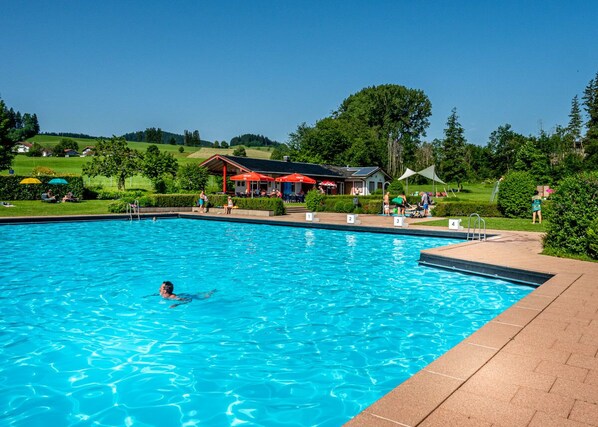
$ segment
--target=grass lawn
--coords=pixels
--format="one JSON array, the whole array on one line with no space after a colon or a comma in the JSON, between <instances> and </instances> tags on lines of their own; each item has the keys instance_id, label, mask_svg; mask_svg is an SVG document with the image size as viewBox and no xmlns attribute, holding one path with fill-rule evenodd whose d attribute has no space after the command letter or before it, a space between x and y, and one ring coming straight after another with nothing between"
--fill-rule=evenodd
<instances>
[{"instance_id":1,"label":"grass lawn","mask_svg":"<svg viewBox=\"0 0 598 427\"><path fill-rule=\"evenodd\" d=\"M11 202L15 207L0 207L0 217L35 216L49 216L72 215L99 214L109 214L108 205L112 200L95 200L83 201L75 203L46 203L39 201L33 201L29 200L25 201L20 200Z\"/></svg>"},{"instance_id":2,"label":"grass lawn","mask_svg":"<svg viewBox=\"0 0 598 427\"><path fill-rule=\"evenodd\" d=\"M543 221L542 224L532 224L531 218L529 219L517 219L505 218L489 217L487 218L483 218L485 221L487 229L517 231L546 232L546 228L547 220ZM419 223L416 225L448 228L448 219L441 219L443 220L428 221ZM450 217L453 219L462 219L461 224L467 232L469 217ZM472 228L474 223L474 218L471 222Z\"/></svg>"},{"instance_id":3,"label":"grass lawn","mask_svg":"<svg viewBox=\"0 0 598 427\"><path fill-rule=\"evenodd\" d=\"M463 186L464 192L452 192L448 191L451 186L437 185L435 187L437 192L442 192L447 190L448 197L439 198L431 197L435 200L441 202L461 201L482 202L490 202L490 199L495 183L477 183L473 184L465 183ZM414 192L433 192L433 187L432 183L423 185L409 183L409 193L414 195Z\"/></svg>"}]
</instances>

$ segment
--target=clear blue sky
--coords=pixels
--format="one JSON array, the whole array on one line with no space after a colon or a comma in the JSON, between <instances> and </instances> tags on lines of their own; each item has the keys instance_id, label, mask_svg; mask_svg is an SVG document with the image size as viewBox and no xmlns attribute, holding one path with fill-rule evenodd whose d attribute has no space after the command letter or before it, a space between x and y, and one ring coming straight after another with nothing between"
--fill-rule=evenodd
<instances>
[{"instance_id":1,"label":"clear blue sky","mask_svg":"<svg viewBox=\"0 0 598 427\"><path fill-rule=\"evenodd\" d=\"M284 142L302 121L311 124L333 112L347 96L369 85L398 84L425 91L434 108L426 140L441 136L452 107L456 107L469 142L485 145L491 132L506 122L522 134L537 134L541 127L548 131L567 124L571 101L598 72L598 1L406 1L309 1L271 0L205 1L96 0L60 1L0 0L0 95L9 107L37 114L43 131L77 132L107 136L156 127L173 132L198 129L203 140L227 140L242 133L257 133Z\"/></svg>"}]
</instances>

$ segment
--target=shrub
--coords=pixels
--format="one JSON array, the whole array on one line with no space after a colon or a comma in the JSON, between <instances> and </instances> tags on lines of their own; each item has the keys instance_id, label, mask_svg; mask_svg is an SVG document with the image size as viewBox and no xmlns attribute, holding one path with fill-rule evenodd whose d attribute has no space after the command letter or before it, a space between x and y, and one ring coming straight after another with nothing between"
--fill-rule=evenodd
<instances>
[{"instance_id":1,"label":"shrub","mask_svg":"<svg viewBox=\"0 0 598 427\"><path fill-rule=\"evenodd\" d=\"M48 167L41 166L37 166L32 169L32 175L35 176L56 176L56 172L52 169Z\"/></svg>"},{"instance_id":2,"label":"shrub","mask_svg":"<svg viewBox=\"0 0 598 427\"><path fill-rule=\"evenodd\" d=\"M598 218L596 218L589 226L587 230L587 252L590 257L594 259L598 260Z\"/></svg>"},{"instance_id":3,"label":"shrub","mask_svg":"<svg viewBox=\"0 0 598 427\"><path fill-rule=\"evenodd\" d=\"M274 216L283 215L287 212L286 211L283 200L279 198L240 198L234 197L233 201L236 206L241 209L256 210L264 210L273 211ZM225 199L222 203L222 205L226 204L227 197L224 195Z\"/></svg>"},{"instance_id":4,"label":"shrub","mask_svg":"<svg viewBox=\"0 0 598 427\"><path fill-rule=\"evenodd\" d=\"M584 173L565 178L559 183L557 191L552 196L551 219L547 227L547 233L544 239L544 246L559 253L566 253L576 255L583 255L591 247L595 248L596 240L590 240L590 236L594 236L596 231L595 221L598 216L598 173Z\"/></svg>"},{"instance_id":5,"label":"shrub","mask_svg":"<svg viewBox=\"0 0 598 427\"><path fill-rule=\"evenodd\" d=\"M499 210L505 217L512 218L526 218L531 216L531 199L534 194L535 186L534 182L530 174L526 172L511 172L506 175L499 188L497 205Z\"/></svg>"},{"instance_id":6,"label":"shrub","mask_svg":"<svg viewBox=\"0 0 598 427\"><path fill-rule=\"evenodd\" d=\"M97 195L97 199L102 200L117 200L123 198L132 198L134 199L142 196L146 194L145 190L120 191L104 190L98 190Z\"/></svg>"},{"instance_id":7,"label":"shrub","mask_svg":"<svg viewBox=\"0 0 598 427\"><path fill-rule=\"evenodd\" d=\"M324 202L326 195L321 193L317 190L310 190L305 197L305 201L307 209L311 211L315 212L323 210Z\"/></svg>"},{"instance_id":8,"label":"shrub","mask_svg":"<svg viewBox=\"0 0 598 427\"><path fill-rule=\"evenodd\" d=\"M126 213L128 202L126 202L122 200L116 200L114 201L109 203L108 206L108 211L112 213Z\"/></svg>"},{"instance_id":9,"label":"shrub","mask_svg":"<svg viewBox=\"0 0 598 427\"><path fill-rule=\"evenodd\" d=\"M397 179L393 179L387 188L387 191L389 191L391 195L396 195L403 194L404 188L402 182Z\"/></svg>"},{"instance_id":10,"label":"shrub","mask_svg":"<svg viewBox=\"0 0 598 427\"><path fill-rule=\"evenodd\" d=\"M334 207L334 212L345 213L352 213L355 209L356 207L351 199L351 201L341 200L339 200L335 202Z\"/></svg>"},{"instance_id":11,"label":"shrub","mask_svg":"<svg viewBox=\"0 0 598 427\"><path fill-rule=\"evenodd\" d=\"M500 217L502 216L496 204L485 202L452 202L450 203L439 203L432 208L432 212L433 216L447 217L454 216L468 216L473 213L477 213L483 217Z\"/></svg>"},{"instance_id":12,"label":"shrub","mask_svg":"<svg viewBox=\"0 0 598 427\"><path fill-rule=\"evenodd\" d=\"M156 194L152 196L153 202L153 206L158 207L187 207L194 206L199 196L198 194Z\"/></svg>"}]
</instances>

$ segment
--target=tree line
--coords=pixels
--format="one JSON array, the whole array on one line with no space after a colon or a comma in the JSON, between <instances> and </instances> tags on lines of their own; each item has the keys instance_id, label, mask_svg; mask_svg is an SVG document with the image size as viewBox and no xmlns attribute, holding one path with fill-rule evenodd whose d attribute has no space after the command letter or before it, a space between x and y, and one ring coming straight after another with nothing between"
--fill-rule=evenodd
<instances>
[{"instance_id":1,"label":"tree line","mask_svg":"<svg viewBox=\"0 0 598 427\"><path fill-rule=\"evenodd\" d=\"M584 90L580 101L578 94L573 97L567 126L557 126L553 132L540 131L538 135L523 135L513 130L510 124L503 124L491 133L485 146L468 143L456 109L452 110L447 120L443 138L427 141L423 140L431 114L431 102L423 91L398 85L385 85L369 87L349 96L331 115L318 121L312 126L302 123L290 134L288 144L275 147L271 159L282 159L284 155L290 155L293 160L335 165L372 166L383 167L391 176L398 177L407 167L418 170L435 164L441 179L458 185L467 180L497 179L513 169L530 171L539 184L552 184L566 176L582 171L598 170L598 72Z\"/></svg>"},{"instance_id":2,"label":"tree line","mask_svg":"<svg viewBox=\"0 0 598 427\"><path fill-rule=\"evenodd\" d=\"M5 102L0 97L0 170L5 170L10 168L15 155L14 148L18 142L24 141L26 139L35 136L40 131L37 115L28 113L21 114L20 112L6 106Z\"/></svg>"}]
</instances>

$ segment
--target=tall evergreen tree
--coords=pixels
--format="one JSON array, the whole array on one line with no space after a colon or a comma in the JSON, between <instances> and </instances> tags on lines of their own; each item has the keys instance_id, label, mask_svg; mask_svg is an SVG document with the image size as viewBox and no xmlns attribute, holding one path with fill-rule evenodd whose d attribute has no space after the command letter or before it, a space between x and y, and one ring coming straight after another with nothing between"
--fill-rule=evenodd
<instances>
[{"instance_id":1,"label":"tall evergreen tree","mask_svg":"<svg viewBox=\"0 0 598 427\"><path fill-rule=\"evenodd\" d=\"M467 169L465 161L466 149L466 140L464 136L464 130L458 120L456 108L453 108L447 122L447 126L444 131L443 147L444 157L440 165L440 169L445 180L449 182L456 182L460 188L467 175Z\"/></svg>"},{"instance_id":2,"label":"tall evergreen tree","mask_svg":"<svg viewBox=\"0 0 598 427\"><path fill-rule=\"evenodd\" d=\"M584 106L588 116L588 120L586 124L587 130L584 140L584 149L586 156L585 163L589 169L598 170L598 71L595 78L590 81L585 89L583 98Z\"/></svg>"},{"instance_id":3,"label":"tall evergreen tree","mask_svg":"<svg viewBox=\"0 0 598 427\"><path fill-rule=\"evenodd\" d=\"M10 134L11 126L11 114L6 108L4 101L0 98L0 170L9 169L11 165L15 155L12 150L17 141L12 138Z\"/></svg>"},{"instance_id":4,"label":"tall evergreen tree","mask_svg":"<svg viewBox=\"0 0 598 427\"><path fill-rule=\"evenodd\" d=\"M569 116L569 123L566 130L569 139L572 144L571 149L583 149L582 139L581 138L583 123L578 97L579 96L575 95L572 100L571 105L571 110Z\"/></svg>"}]
</instances>

